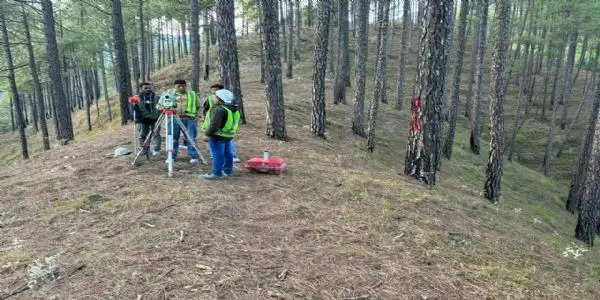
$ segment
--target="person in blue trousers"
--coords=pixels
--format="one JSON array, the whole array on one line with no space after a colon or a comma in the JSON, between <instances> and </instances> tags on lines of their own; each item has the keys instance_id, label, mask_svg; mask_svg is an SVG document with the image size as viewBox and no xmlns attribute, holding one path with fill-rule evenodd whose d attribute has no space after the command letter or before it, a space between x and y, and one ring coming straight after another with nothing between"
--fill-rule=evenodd
<instances>
[{"instance_id":1,"label":"person in blue trousers","mask_svg":"<svg viewBox=\"0 0 600 300\"><path fill-rule=\"evenodd\" d=\"M225 89L223 85L219 83L210 86L211 93L206 99L203 104L203 113L204 121L202 125L203 130L207 129L209 124L206 121L206 117L209 113L211 108L216 104L216 98L215 94L217 90ZM233 163L237 163L241 162L237 154L237 147L234 138L230 144L233 155ZM234 102L232 105L237 107L234 100Z\"/></svg>"},{"instance_id":2,"label":"person in blue trousers","mask_svg":"<svg viewBox=\"0 0 600 300\"><path fill-rule=\"evenodd\" d=\"M216 101L206 117L207 127L205 131L206 136L204 140L208 142L211 152L213 160L212 173L203 175L200 177L206 180L218 180L233 175L233 153L231 143L235 137L238 129L240 117L240 113L237 106L233 105L233 101L234 97L232 92L226 89L222 89L215 92Z\"/></svg>"}]
</instances>

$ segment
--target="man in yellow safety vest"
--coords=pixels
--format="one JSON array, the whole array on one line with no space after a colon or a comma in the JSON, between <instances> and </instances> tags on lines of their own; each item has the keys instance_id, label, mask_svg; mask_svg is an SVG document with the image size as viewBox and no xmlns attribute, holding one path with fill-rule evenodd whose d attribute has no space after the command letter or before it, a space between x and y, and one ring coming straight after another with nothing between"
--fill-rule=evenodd
<instances>
[{"instance_id":1,"label":"man in yellow safety vest","mask_svg":"<svg viewBox=\"0 0 600 300\"><path fill-rule=\"evenodd\" d=\"M157 107L162 110L166 109L170 109L174 111L176 115L180 118L189 135L189 139L184 139L188 154L191 158L190 163L194 164L199 162L199 155L195 149L189 143L196 143L197 127L197 119L202 108L200 101L197 98L196 92L187 89L187 85L185 80L179 79L174 81L174 88L164 92L159 100ZM179 140L181 132L182 131L178 123L176 122L173 127L173 149L179 150ZM176 159L178 151L173 152L173 159Z\"/></svg>"},{"instance_id":2,"label":"man in yellow safety vest","mask_svg":"<svg viewBox=\"0 0 600 300\"><path fill-rule=\"evenodd\" d=\"M210 86L211 94L207 96L203 104L203 114L204 120L202 124L202 129L205 130L209 127L206 116L210 113L210 109L216 104L216 97L215 93L219 90L224 89L224 85L217 83ZM235 140L231 140L231 150L233 154L233 163L240 163L241 161L237 154L237 148ZM231 105L236 106L234 100L234 104Z\"/></svg>"}]
</instances>

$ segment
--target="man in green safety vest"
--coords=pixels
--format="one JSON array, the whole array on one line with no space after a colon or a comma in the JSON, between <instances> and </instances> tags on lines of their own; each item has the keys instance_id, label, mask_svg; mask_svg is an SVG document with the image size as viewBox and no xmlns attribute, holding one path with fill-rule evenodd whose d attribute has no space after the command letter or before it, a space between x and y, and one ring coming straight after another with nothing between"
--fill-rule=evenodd
<instances>
[{"instance_id":1,"label":"man in green safety vest","mask_svg":"<svg viewBox=\"0 0 600 300\"><path fill-rule=\"evenodd\" d=\"M164 92L159 100L157 107L162 110L167 109L172 109L181 120L189 135L189 139L184 139L188 154L191 158L190 163L194 164L199 162L199 155L195 149L189 143L196 143L197 127L197 119L202 108L200 101L197 98L196 92L187 89L187 85L185 80L179 79L174 81L174 88ZM179 139L182 130L176 121L173 126L173 149L179 149ZM173 158L175 161L178 151L173 152Z\"/></svg>"},{"instance_id":2,"label":"man in green safety vest","mask_svg":"<svg viewBox=\"0 0 600 300\"><path fill-rule=\"evenodd\" d=\"M232 92L226 89L222 89L215 92L216 102L210 110L205 119L207 126L205 130L206 140L208 142L213 160L212 174L207 174L200 176L206 180L216 180L233 175L233 154L231 144L232 140L234 139L238 129L240 117L240 112L234 104L234 96Z\"/></svg>"},{"instance_id":3,"label":"man in green safety vest","mask_svg":"<svg viewBox=\"0 0 600 300\"><path fill-rule=\"evenodd\" d=\"M208 115L211 108L215 105L216 101L216 97L215 92L224 88L223 84L217 83L210 86L211 94L207 96L203 104L203 114L204 120L202 123L202 128L205 132L209 125L206 116ZM237 147L234 139L231 142L231 150L233 154L233 163L238 163L242 161L238 158L237 151ZM234 104L231 105L237 107L234 100Z\"/></svg>"}]
</instances>

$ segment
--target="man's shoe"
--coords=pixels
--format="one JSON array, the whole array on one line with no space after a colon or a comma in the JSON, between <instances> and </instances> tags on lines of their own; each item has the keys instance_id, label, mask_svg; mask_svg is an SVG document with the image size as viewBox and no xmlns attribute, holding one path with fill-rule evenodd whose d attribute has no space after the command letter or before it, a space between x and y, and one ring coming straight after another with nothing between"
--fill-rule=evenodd
<instances>
[{"instance_id":1,"label":"man's shoe","mask_svg":"<svg viewBox=\"0 0 600 300\"><path fill-rule=\"evenodd\" d=\"M199 160L198 159L192 159L189 161L191 164L195 164L199 163Z\"/></svg>"},{"instance_id":2,"label":"man's shoe","mask_svg":"<svg viewBox=\"0 0 600 300\"><path fill-rule=\"evenodd\" d=\"M224 177L230 177L234 176L233 172L228 174L229 173L225 173L224 171L223 176Z\"/></svg>"},{"instance_id":3,"label":"man's shoe","mask_svg":"<svg viewBox=\"0 0 600 300\"><path fill-rule=\"evenodd\" d=\"M224 178L224 176L218 176L214 174L203 174L205 175L201 175L200 178L206 180L220 180Z\"/></svg>"},{"instance_id":4,"label":"man's shoe","mask_svg":"<svg viewBox=\"0 0 600 300\"><path fill-rule=\"evenodd\" d=\"M155 157L159 155L160 153L160 151L153 151L152 154L153 157Z\"/></svg>"},{"instance_id":5,"label":"man's shoe","mask_svg":"<svg viewBox=\"0 0 600 300\"><path fill-rule=\"evenodd\" d=\"M233 163L240 163L241 161L238 157L234 157L233 159Z\"/></svg>"}]
</instances>

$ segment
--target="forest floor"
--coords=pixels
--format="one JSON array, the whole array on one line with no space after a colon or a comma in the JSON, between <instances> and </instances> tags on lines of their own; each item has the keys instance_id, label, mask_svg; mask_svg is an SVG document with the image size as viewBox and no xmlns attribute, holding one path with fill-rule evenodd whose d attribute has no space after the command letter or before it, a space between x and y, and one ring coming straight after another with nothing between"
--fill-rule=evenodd
<instances>
[{"instance_id":1,"label":"forest floor","mask_svg":"<svg viewBox=\"0 0 600 300\"><path fill-rule=\"evenodd\" d=\"M240 50L244 99L249 123L240 129L238 148L242 160L261 155L264 149L287 160L289 171L281 176L251 174L239 167L237 176L218 183L209 183L197 178L209 168L177 161L174 178L167 178L164 157L153 159L136 168L130 168L131 156L112 158L112 152L117 146L130 146L132 125L121 127L115 121L84 134L84 118L77 118L77 142L0 169L0 231L0 298L22 287L29 279L27 268L35 259L58 255L58 280L13 296L17 299L213 299L460 299L509 298L600 299L600 252L595 248L578 257L569 254L579 249L588 250L572 237L576 218L564 210L564 197L568 187L516 162L506 162L501 203L494 206L481 197L487 153L471 155L468 143L468 120L460 118L453 160L444 162L435 187L430 188L402 175L407 129L407 112L396 112L391 105L381 105L376 153L366 153L364 140L351 134L349 127L352 105L328 105L327 140L313 138L309 132L313 65L308 58L296 66L294 79L284 79L287 130L291 140L282 142L265 138L264 87L258 82L259 65L250 47ZM153 81L162 89L176 76L189 77L188 62L157 71ZM311 56L310 45L304 45L303 57ZM395 64L389 74L397 74Z\"/></svg>"}]
</instances>

